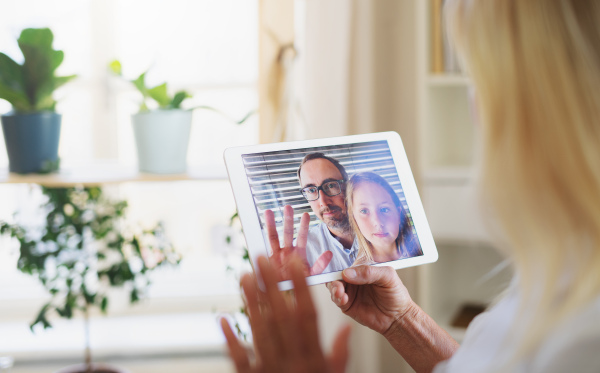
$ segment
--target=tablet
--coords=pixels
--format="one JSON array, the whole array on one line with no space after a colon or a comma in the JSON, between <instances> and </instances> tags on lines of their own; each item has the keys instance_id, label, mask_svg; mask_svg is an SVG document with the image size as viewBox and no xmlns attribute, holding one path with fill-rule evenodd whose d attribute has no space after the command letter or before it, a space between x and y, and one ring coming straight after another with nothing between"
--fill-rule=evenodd
<instances>
[{"instance_id":1,"label":"tablet","mask_svg":"<svg viewBox=\"0 0 600 373\"><path fill-rule=\"evenodd\" d=\"M292 284L286 273L283 253L295 252L305 264L308 284L313 285L340 279L342 270L353 265L365 264L380 266L391 266L396 269L436 262L438 254L406 155L400 136L395 131L369 134L229 148L223 152L226 166L251 260L254 268L259 255L267 256L281 270L279 286L281 290L292 289ZM278 232L278 241L269 238L268 229ZM308 229L300 229L301 217L305 223L310 217ZM284 227L287 215L287 242L284 237ZM293 215L293 239L290 227Z\"/></svg>"}]
</instances>

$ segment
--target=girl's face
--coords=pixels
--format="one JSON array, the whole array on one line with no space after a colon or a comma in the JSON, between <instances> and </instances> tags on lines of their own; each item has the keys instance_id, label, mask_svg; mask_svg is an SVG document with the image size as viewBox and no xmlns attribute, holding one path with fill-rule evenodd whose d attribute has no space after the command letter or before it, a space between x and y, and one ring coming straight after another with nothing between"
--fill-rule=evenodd
<instances>
[{"instance_id":1,"label":"girl's face","mask_svg":"<svg viewBox=\"0 0 600 373\"><path fill-rule=\"evenodd\" d=\"M378 184L369 182L365 182L354 188L352 199L353 205L353 215L361 232L364 236L374 247L380 253L396 250L396 246L395 241L399 234L400 218L400 213L389 194L383 187Z\"/></svg>"}]
</instances>

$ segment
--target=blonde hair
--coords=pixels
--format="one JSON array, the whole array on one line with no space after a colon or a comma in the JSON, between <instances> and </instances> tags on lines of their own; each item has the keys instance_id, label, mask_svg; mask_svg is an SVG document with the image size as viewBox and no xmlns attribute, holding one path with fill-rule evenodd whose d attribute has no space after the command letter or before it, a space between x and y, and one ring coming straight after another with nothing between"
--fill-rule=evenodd
<instances>
[{"instance_id":1,"label":"blonde hair","mask_svg":"<svg viewBox=\"0 0 600 373\"><path fill-rule=\"evenodd\" d=\"M399 198L393 189L385 179L379 175L372 172L362 172L353 175L347 183L346 188L346 208L349 220L353 231L358 241L359 246L356 259L352 265L357 265L370 264L375 262L373 256L373 245L365 237L360 230L354 216L353 209L354 204L353 199L354 190L363 183L368 182L381 186L390 196L395 206L398 208L401 215L405 213ZM403 239L402 230L402 217L399 234L400 239Z\"/></svg>"},{"instance_id":2,"label":"blonde hair","mask_svg":"<svg viewBox=\"0 0 600 373\"><path fill-rule=\"evenodd\" d=\"M558 322L573 314L600 296L600 2L591 0L526 0L452 0L447 2L446 13L449 33L476 88L483 146L480 168L480 191L482 203L497 218L502 237L510 246L507 252L515 270L521 303L520 317L512 332L519 358L534 351Z\"/></svg>"}]
</instances>

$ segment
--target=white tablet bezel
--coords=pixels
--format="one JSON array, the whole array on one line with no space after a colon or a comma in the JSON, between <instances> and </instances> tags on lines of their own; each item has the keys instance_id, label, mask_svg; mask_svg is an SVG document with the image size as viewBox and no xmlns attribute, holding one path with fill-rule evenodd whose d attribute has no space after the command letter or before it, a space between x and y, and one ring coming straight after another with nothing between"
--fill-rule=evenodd
<instances>
[{"instance_id":1,"label":"white tablet bezel","mask_svg":"<svg viewBox=\"0 0 600 373\"><path fill-rule=\"evenodd\" d=\"M224 158L239 216L243 229L249 254L254 268L256 268L256 261L259 255L264 255L270 251L262 231L244 166L242 156L260 153L328 146L352 144L386 140L404 193L405 198L417 232L423 255L384 263L372 264L376 266L391 266L395 269L410 267L437 261L438 254L416 185L400 136L395 132L376 133L330 138L266 144L241 147L227 148L224 153ZM341 279L341 270L307 277L307 285L314 285ZM283 281L278 284L282 291L293 288L291 281Z\"/></svg>"}]
</instances>

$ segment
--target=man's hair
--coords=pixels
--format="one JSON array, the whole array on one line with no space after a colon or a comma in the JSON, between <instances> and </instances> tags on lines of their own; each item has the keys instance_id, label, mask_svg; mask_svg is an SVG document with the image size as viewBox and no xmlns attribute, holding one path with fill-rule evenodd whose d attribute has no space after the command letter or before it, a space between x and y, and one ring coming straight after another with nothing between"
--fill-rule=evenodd
<instances>
[{"instance_id":1,"label":"man's hair","mask_svg":"<svg viewBox=\"0 0 600 373\"><path fill-rule=\"evenodd\" d=\"M324 154L320 152L313 152L315 153L310 153L305 156L302 161L298 169L297 173L298 179L301 185L301 179L300 175L302 167L305 163L311 160L318 159L324 159L330 162L340 171L342 177L346 182L348 179L348 175L344 167L335 159Z\"/></svg>"}]
</instances>

